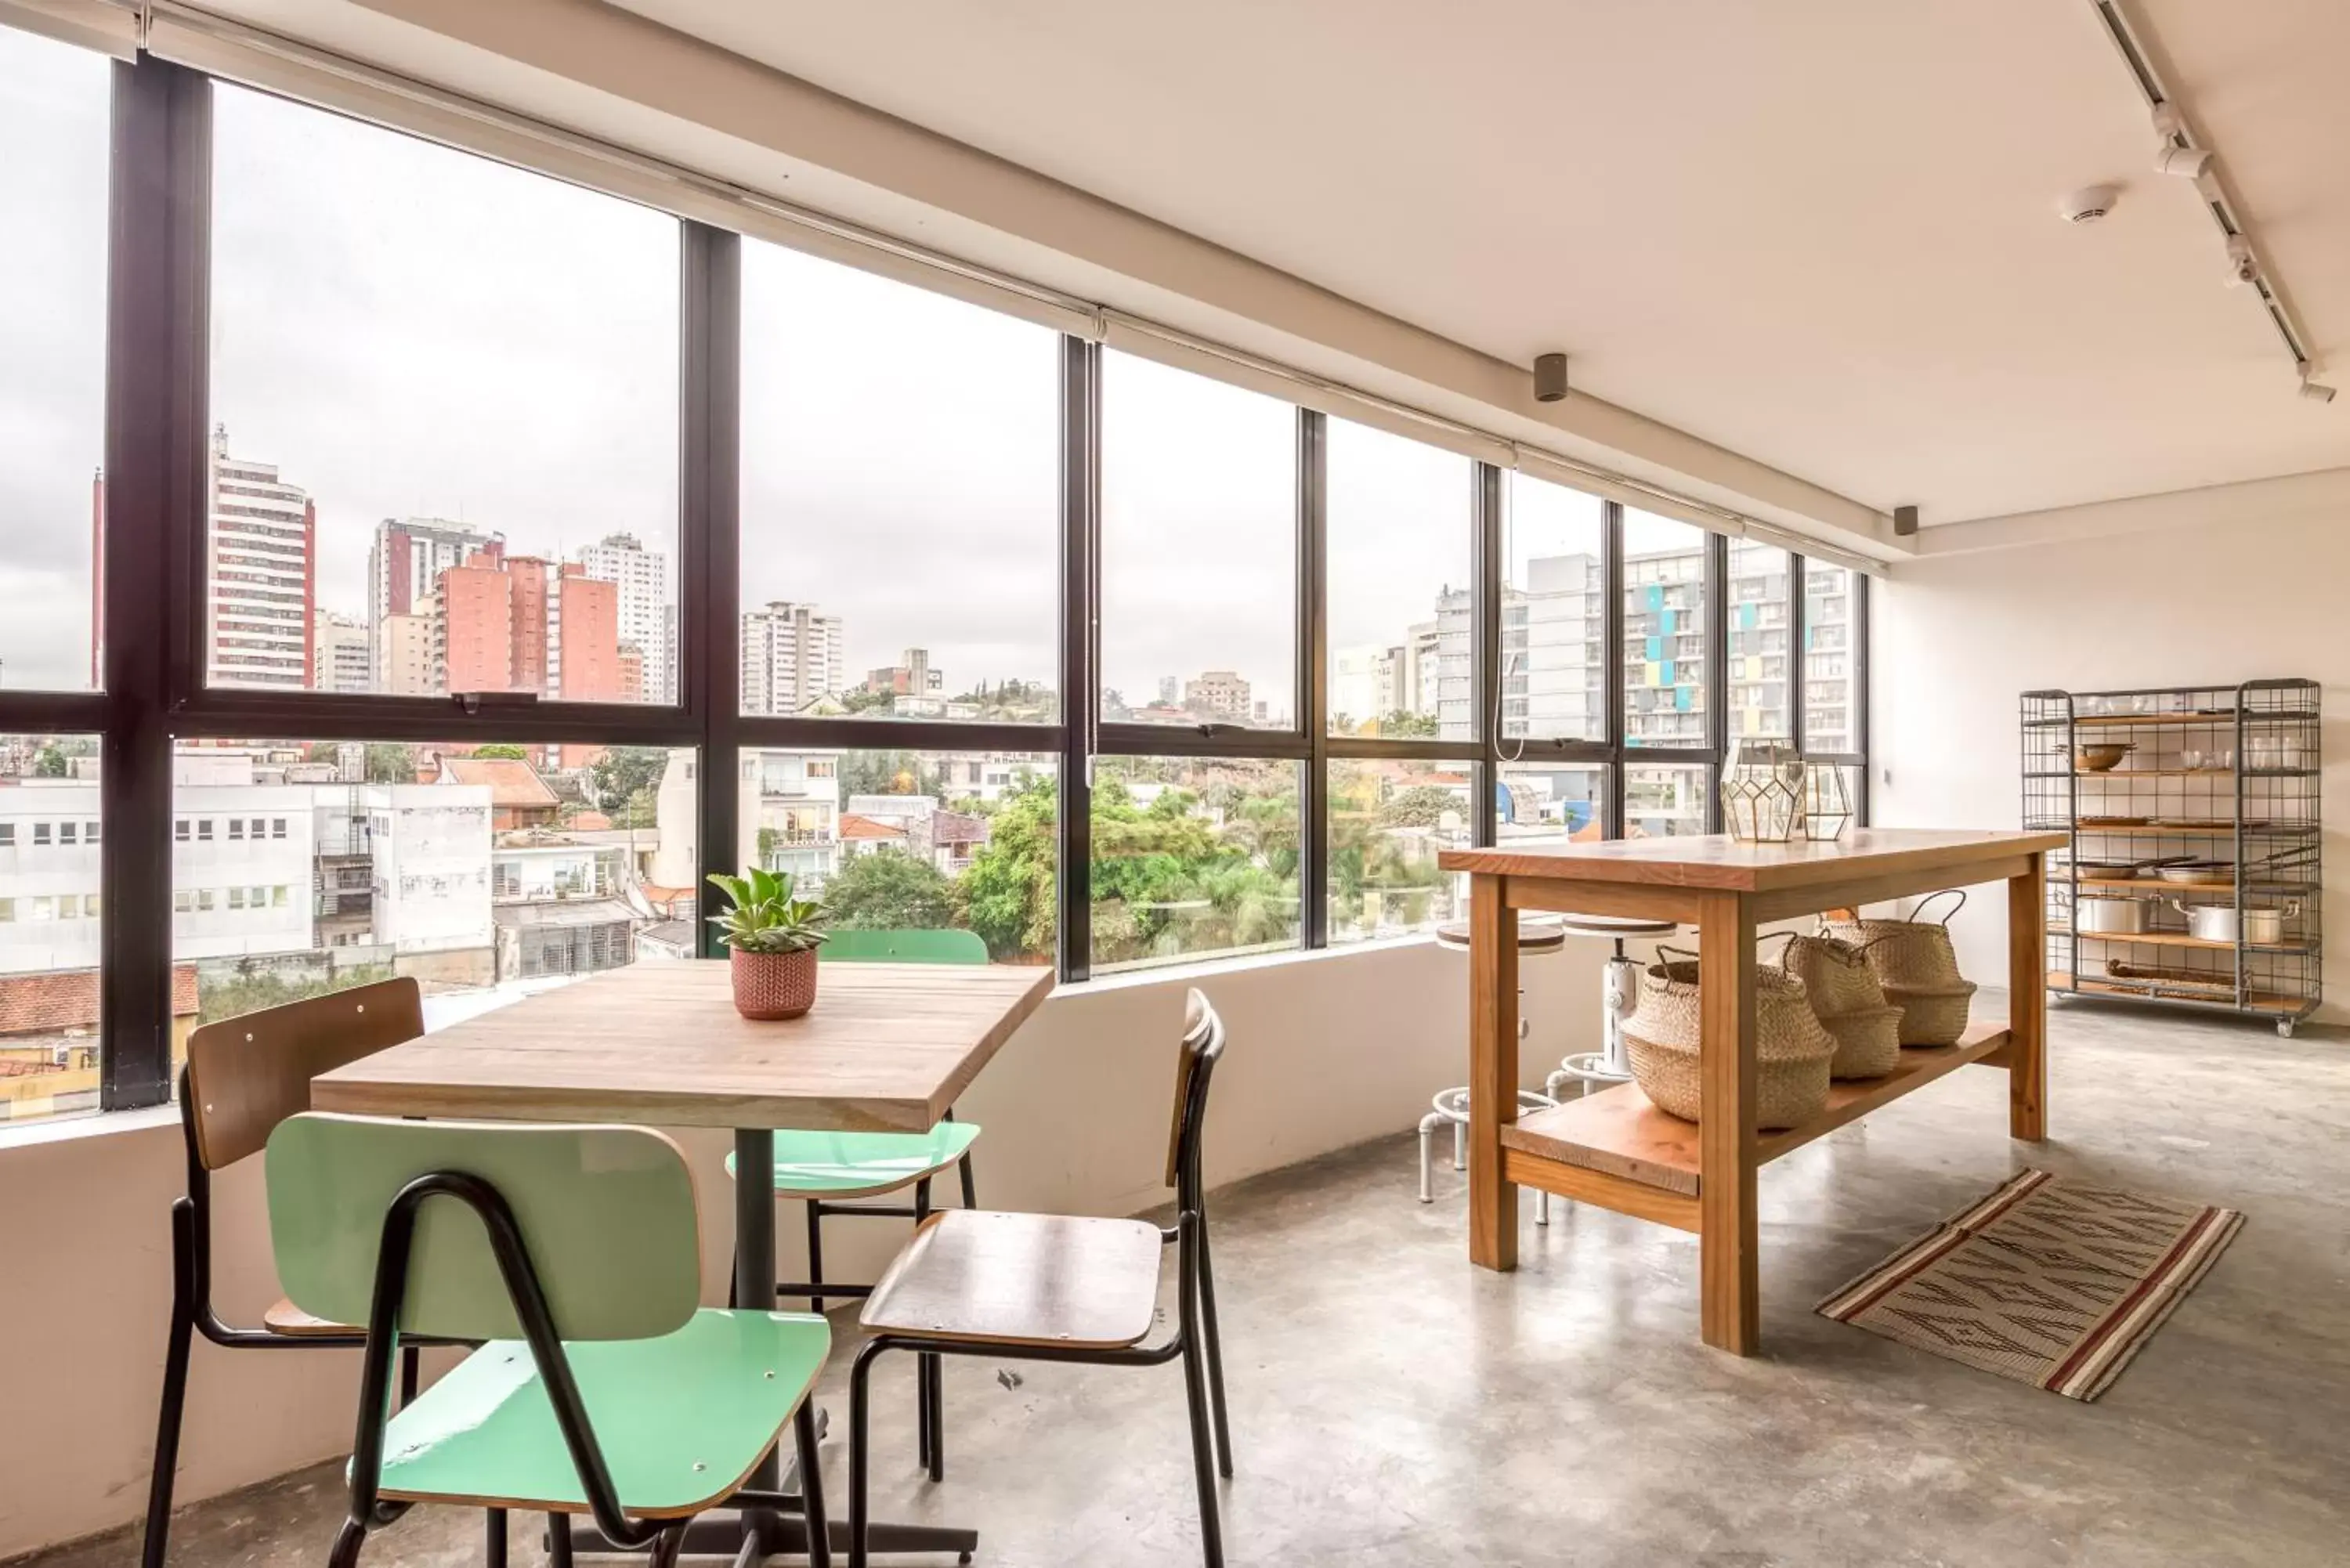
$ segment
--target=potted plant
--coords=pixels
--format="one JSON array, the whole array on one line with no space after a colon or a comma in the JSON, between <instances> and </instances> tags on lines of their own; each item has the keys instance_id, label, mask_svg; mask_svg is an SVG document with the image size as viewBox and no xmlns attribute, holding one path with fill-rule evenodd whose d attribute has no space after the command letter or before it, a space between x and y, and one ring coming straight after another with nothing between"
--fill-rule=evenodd
<instances>
[{"instance_id":1,"label":"potted plant","mask_svg":"<svg viewBox=\"0 0 2350 1568\"><path fill-rule=\"evenodd\" d=\"M817 986L817 949L828 937L823 927L825 913L820 901L794 898L792 877L753 868L742 878L714 872L707 879L731 898L732 909L709 917L730 949L733 1001L738 1012L748 1020L783 1020L800 1017L812 1008Z\"/></svg>"}]
</instances>

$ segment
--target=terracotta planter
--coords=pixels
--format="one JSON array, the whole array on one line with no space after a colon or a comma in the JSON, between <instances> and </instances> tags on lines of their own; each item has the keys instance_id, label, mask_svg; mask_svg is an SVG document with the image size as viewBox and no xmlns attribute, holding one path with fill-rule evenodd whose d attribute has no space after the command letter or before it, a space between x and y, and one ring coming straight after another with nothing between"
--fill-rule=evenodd
<instances>
[{"instance_id":1,"label":"terracotta planter","mask_svg":"<svg viewBox=\"0 0 2350 1568\"><path fill-rule=\"evenodd\" d=\"M731 972L734 1005L743 1018L761 1021L795 1019L809 1012L816 998L817 981L817 952L812 949L796 952L765 953L732 950Z\"/></svg>"}]
</instances>

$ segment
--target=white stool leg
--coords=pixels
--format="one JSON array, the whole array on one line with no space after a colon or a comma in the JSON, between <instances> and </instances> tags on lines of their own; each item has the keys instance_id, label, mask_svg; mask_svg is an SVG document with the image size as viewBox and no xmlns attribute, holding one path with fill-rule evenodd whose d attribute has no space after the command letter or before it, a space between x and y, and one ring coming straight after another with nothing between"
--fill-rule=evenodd
<instances>
[{"instance_id":1,"label":"white stool leg","mask_svg":"<svg viewBox=\"0 0 2350 1568\"><path fill-rule=\"evenodd\" d=\"M1435 1126L1446 1118L1431 1112L1420 1122L1419 1133L1419 1200L1425 1204L1433 1202L1431 1173L1432 1160L1431 1139Z\"/></svg>"},{"instance_id":2,"label":"white stool leg","mask_svg":"<svg viewBox=\"0 0 2350 1568\"><path fill-rule=\"evenodd\" d=\"M1466 1169L1466 1123L1453 1122L1453 1168L1456 1172Z\"/></svg>"},{"instance_id":3,"label":"white stool leg","mask_svg":"<svg viewBox=\"0 0 2350 1568\"><path fill-rule=\"evenodd\" d=\"M1550 1196L1546 1190L1537 1189L1536 1225L1546 1226L1550 1223Z\"/></svg>"}]
</instances>

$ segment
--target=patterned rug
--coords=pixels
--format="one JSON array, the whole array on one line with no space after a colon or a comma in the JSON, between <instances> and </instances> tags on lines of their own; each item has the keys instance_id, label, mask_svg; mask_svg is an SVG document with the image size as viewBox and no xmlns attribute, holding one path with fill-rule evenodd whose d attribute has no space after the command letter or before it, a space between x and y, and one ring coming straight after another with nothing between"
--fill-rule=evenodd
<instances>
[{"instance_id":1,"label":"patterned rug","mask_svg":"<svg viewBox=\"0 0 2350 1568\"><path fill-rule=\"evenodd\" d=\"M2231 1241L2243 1221L2241 1212L2118 1190L2033 1168L2017 1177L1818 1303L1821 1314L1985 1371L2085 1401L2103 1393Z\"/></svg>"}]
</instances>

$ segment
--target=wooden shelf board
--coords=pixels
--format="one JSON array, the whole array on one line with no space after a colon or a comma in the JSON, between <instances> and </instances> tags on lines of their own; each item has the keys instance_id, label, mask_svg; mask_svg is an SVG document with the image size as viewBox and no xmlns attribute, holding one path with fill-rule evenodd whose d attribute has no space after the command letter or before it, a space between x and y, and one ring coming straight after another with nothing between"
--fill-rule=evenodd
<instances>
[{"instance_id":1,"label":"wooden shelf board","mask_svg":"<svg viewBox=\"0 0 2350 1568\"><path fill-rule=\"evenodd\" d=\"M2199 949L2210 950L2234 951L2239 944L2194 938L2185 932L2152 931L2133 934L2075 932L2067 927L2052 923L2046 927L2047 934L2095 941ZM2305 955L2310 950L2306 941L2272 944L2243 943L2250 951Z\"/></svg>"},{"instance_id":2,"label":"wooden shelf board","mask_svg":"<svg viewBox=\"0 0 2350 1568\"><path fill-rule=\"evenodd\" d=\"M1689 1197L1698 1194L1700 1162L1698 1126L1658 1109L1637 1085L1626 1084L1524 1116L1500 1129L1504 1148ZM1995 1058L2006 1048L2011 1035L2003 1021L1972 1024L1960 1044L1953 1046L1904 1049L1900 1067L1882 1079L1835 1082L1831 1087L1827 1106L1821 1116L1800 1127L1763 1132L1757 1138L1757 1163L1766 1163L1963 1065Z\"/></svg>"},{"instance_id":3,"label":"wooden shelf board","mask_svg":"<svg viewBox=\"0 0 2350 1568\"><path fill-rule=\"evenodd\" d=\"M2262 993L2251 993L2242 1009L2238 1009L2231 995L2207 997L2192 994L2164 995L2162 982L2141 982L2154 987L2152 992L2139 986L2086 977L2076 978L2066 971L2051 971L2046 977L2050 990L2126 999L2198 1002L2230 1011L2247 1011L2268 1014L2300 1014L2312 1004L2309 999Z\"/></svg>"}]
</instances>

